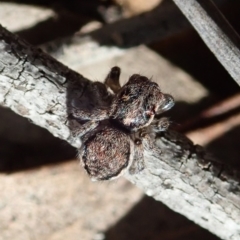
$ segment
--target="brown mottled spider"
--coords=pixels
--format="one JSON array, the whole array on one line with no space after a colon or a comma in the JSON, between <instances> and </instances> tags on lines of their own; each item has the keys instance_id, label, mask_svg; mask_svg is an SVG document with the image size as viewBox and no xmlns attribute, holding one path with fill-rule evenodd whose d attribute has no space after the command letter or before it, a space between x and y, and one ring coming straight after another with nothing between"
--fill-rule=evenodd
<instances>
[{"instance_id":1,"label":"brown mottled spider","mask_svg":"<svg viewBox=\"0 0 240 240\"><path fill-rule=\"evenodd\" d=\"M158 120L154 120L154 116L170 109L174 105L174 101L171 95L162 93L158 85L147 78L137 74L132 75L126 84L121 87L119 81L120 71L120 67L113 67L107 77L104 84L97 82L90 84L86 91L86 95L93 93L93 96L87 106L83 105L79 106L73 100L70 107L70 112L75 119L80 123L78 127L73 130L73 135L80 137L82 141L82 145L79 151L79 157L82 164L92 180L110 180L119 177L131 166L130 172L135 173L140 171L144 168L143 157L144 148L141 139L144 134L154 134L157 132L164 131L169 127L169 122L167 118L161 118ZM84 102L84 96L81 96L82 102ZM113 92L112 94L108 88Z\"/></svg>"}]
</instances>

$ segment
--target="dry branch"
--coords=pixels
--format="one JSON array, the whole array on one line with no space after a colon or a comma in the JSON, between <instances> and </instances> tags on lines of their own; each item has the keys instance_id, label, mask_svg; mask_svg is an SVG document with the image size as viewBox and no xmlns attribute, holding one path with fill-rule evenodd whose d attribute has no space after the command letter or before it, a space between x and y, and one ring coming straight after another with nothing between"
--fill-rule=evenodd
<instances>
[{"instance_id":1,"label":"dry branch","mask_svg":"<svg viewBox=\"0 0 240 240\"><path fill-rule=\"evenodd\" d=\"M240 40L238 35L220 12L211 0L173 0L183 13L188 19L203 40L219 61L224 67L236 82L240 85Z\"/></svg>"},{"instance_id":2,"label":"dry branch","mask_svg":"<svg viewBox=\"0 0 240 240\"><path fill-rule=\"evenodd\" d=\"M222 164L210 162L211 157L207 154L198 146L194 146L191 141L186 138L182 135L172 131L170 131L158 136L155 143L165 154L153 156L153 152L145 152L145 159L146 169L139 174L125 176L132 182L145 191L145 193L164 203L174 210L182 214L222 238L236 240L240 238L240 194L239 181L235 180L237 172L223 169ZM63 139L75 146L80 146L76 139L71 138L68 126L66 105L68 88L77 87L80 94L89 83L89 80L74 72L40 50L37 50L1 27L0 34L0 104L11 109L21 115L28 118L36 124L49 130L53 135Z\"/></svg>"}]
</instances>

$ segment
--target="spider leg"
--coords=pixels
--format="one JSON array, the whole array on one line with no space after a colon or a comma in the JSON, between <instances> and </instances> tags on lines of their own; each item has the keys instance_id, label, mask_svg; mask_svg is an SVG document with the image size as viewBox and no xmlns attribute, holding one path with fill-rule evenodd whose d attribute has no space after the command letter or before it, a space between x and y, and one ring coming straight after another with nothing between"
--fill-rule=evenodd
<instances>
[{"instance_id":1,"label":"spider leg","mask_svg":"<svg viewBox=\"0 0 240 240\"><path fill-rule=\"evenodd\" d=\"M144 149L141 138L139 137L138 133L133 133L131 136L131 138L134 144L133 144L134 146L132 152L133 150L133 160L131 165L129 169L129 173L132 174L136 174L140 172L144 169Z\"/></svg>"},{"instance_id":2,"label":"spider leg","mask_svg":"<svg viewBox=\"0 0 240 240\"><path fill-rule=\"evenodd\" d=\"M117 93L120 88L121 88L119 80L120 74L121 71L119 67L116 66L112 68L106 78L104 82L104 84L108 87L115 93Z\"/></svg>"},{"instance_id":3,"label":"spider leg","mask_svg":"<svg viewBox=\"0 0 240 240\"><path fill-rule=\"evenodd\" d=\"M154 119L154 120L151 125L150 125L147 127L142 129L138 132L139 136L139 137L142 141L143 148L147 151L149 151L153 153L151 154L158 156L162 154L162 150L160 148L156 147L155 143L156 135L161 132L166 132L168 129L170 125L170 122L168 118L167 117L163 117L159 119Z\"/></svg>"},{"instance_id":4,"label":"spider leg","mask_svg":"<svg viewBox=\"0 0 240 240\"><path fill-rule=\"evenodd\" d=\"M155 132L155 133L167 131L170 125L170 123L169 118L165 117L163 117L159 119L154 119L154 120L150 126L149 125L149 130L147 131L151 133Z\"/></svg>"},{"instance_id":5,"label":"spider leg","mask_svg":"<svg viewBox=\"0 0 240 240\"><path fill-rule=\"evenodd\" d=\"M72 107L70 111L70 114L74 117L78 119L85 120L99 121L104 120L109 118L109 114L107 109L95 109L89 110Z\"/></svg>"},{"instance_id":6,"label":"spider leg","mask_svg":"<svg viewBox=\"0 0 240 240\"><path fill-rule=\"evenodd\" d=\"M163 117L159 119L155 119L150 126L143 128L138 131L131 134L131 138L134 143L134 153L133 162L130 168L129 169L130 174L134 174L138 173L143 170L145 165L144 160L144 150L152 152L152 154L158 156L162 154L162 150L155 146L155 145L154 141L157 133L167 131L168 127L169 127L170 123L169 119L167 117Z\"/></svg>"},{"instance_id":7,"label":"spider leg","mask_svg":"<svg viewBox=\"0 0 240 240\"><path fill-rule=\"evenodd\" d=\"M89 121L83 124L81 124L76 121L74 121L74 125L71 130L72 134L73 137L77 137L81 138L83 136L88 132L93 130L94 129L98 126L99 122L93 121Z\"/></svg>"}]
</instances>

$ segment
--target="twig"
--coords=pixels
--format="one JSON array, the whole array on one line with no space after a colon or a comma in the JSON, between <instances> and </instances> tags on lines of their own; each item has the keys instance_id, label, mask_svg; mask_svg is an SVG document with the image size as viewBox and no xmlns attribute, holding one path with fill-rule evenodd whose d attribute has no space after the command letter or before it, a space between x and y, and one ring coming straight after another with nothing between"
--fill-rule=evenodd
<instances>
[{"instance_id":1,"label":"twig","mask_svg":"<svg viewBox=\"0 0 240 240\"><path fill-rule=\"evenodd\" d=\"M226 20L211 0L173 0L180 9L188 19L203 40L219 61L225 68L235 81L240 85L240 47L240 42L239 37Z\"/></svg>"},{"instance_id":2,"label":"twig","mask_svg":"<svg viewBox=\"0 0 240 240\"><path fill-rule=\"evenodd\" d=\"M145 191L149 195L153 196L155 199L163 202L174 210L181 213L222 238L236 240L240 238L240 194L239 181L236 180L237 176L234 170L228 171L222 168L222 164L215 162L208 162L212 158L198 146L194 146L192 142L182 135L172 131L169 131L157 136L155 144L162 151L162 155L157 154L150 151L144 154L145 170L138 174L133 175L127 174L127 178ZM75 146L80 146L76 139L71 138L67 120L67 110L66 106L69 90L82 94L90 82L82 76L74 72L41 51L35 49L17 37L0 27L0 102L2 106L8 107L19 114L30 119L34 123L47 129L54 135L63 139ZM87 98L83 101L88 101Z\"/></svg>"},{"instance_id":3,"label":"twig","mask_svg":"<svg viewBox=\"0 0 240 240\"><path fill-rule=\"evenodd\" d=\"M120 54L128 47L137 46L140 44L148 44L170 36L180 32L188 28L192 27L182 14L172 2L168 2L163 5L165 6L160 5L151 11L143 14L105 25L99 29L91 31L86 34L80 32L71 37L55 40L53 42L47 43L42 46L45 51L61 59L61 61L65 61L65 59L77 59L77 63L71 61L71 66L76 64L92 61L92 56L93 54L96 61L100 59L108 58ZM82 52L81 46L85 40L90 44L89 41L99 42L95 48L96 44L92 44L92 54L88 54L85 58L79 61L79 57L76 57L76 51ZM116 50L115 46L119 46ZM90 55L91 59L87 58ZM65 53L61 55L62 51ZM106 46L108 47L106 51Z\"/></svg>"}]
</instances>

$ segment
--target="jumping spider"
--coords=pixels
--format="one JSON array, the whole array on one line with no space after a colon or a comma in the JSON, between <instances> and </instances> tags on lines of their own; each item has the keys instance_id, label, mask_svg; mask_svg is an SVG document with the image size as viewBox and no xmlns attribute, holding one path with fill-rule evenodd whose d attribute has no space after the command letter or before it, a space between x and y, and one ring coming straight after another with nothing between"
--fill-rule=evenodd
<instances>
[{"instance_id":1,"label":"jumping spider","mask_svg":"<svg viewBox=\"0 0 240 240\"><path fill-rule=\"evenodd\" d=\"M91 84L88 91L93 92L95 97L90 100L91 104L87 107L82 107L76 106L74 99L70 106L70 112L74 118L80 123L78 127L73 130L73 135L81 138L82 142L82 146L79 150L79 157L83 166L92 180L110 180L120 176L131 167L130 172L134 173L142 170L144 166L143 159L143 155L144 147L141 138L147 134L149 138L150 135L160 131L164 131L169 127L169 122L167 118L161 118L158 120L154 120L155 115L158 115L174 106L174 100L171 95L162 93L158 85L147 78L137 74L132 75L126 84L121 87L119 81L120 71L120 67L113 67L105 80L104 84L97 82Z\"/></svg>"}]
</instances>

